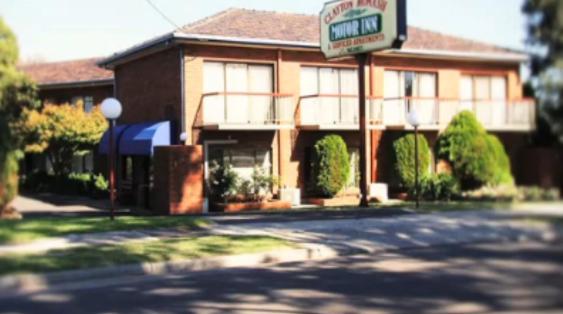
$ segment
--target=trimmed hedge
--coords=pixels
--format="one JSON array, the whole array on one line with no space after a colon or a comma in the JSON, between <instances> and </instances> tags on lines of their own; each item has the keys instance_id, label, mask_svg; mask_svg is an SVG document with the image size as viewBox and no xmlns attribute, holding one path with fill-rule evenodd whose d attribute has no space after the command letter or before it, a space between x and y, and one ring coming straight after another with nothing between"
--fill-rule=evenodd
<instances>
[{"instance_id":1,"label":"trimmed hedge","mask_svg":"<svg viewBox=\"0 0 563 314\"><path fill-rule=\"evenodd\" d=\"M395 168L397 171L402 185L408 189L409 191L413 189L415 184L415 138L414 134L409 134L400 138L393 143L395 154ZM429 174L429 168L431 160L431 152L427 141L424 135L419 134L418 137L419 150L418 157L418 170L419 178L421 179Z\"/></svg>"},{"instance_id":2,"label":"trimmed hedge","mask_svg":"<svg viewBox=\"0 0 563 314\"><path fill-rule=\"evenodd\" d=\"M95 197L105 197L108 193L109 184L102 174L97 175L93 173L71 173L66 176L58 176L41 171L26 175L20 182L23 190L34 192L46 192L67 195L77 195Z\"/></svg>"},{"instance_id":3,"label":"trimmed hedge","mask_svg":"<svg viewBox=\"0 0 563 314\"><path fill-rule=\"evenodd\" d=\"M335 135L328 135L316 142L314 147L311 165L312 175L312 188L314 193L322 197L333 197L345 187L350 174L350 160L348 150L345 142L341 136Z\"/></svg>"},{"instance_id":4,"label":"trimmed hedge","mask_svg":"<svg viewBox=\"0 0 563 314\"><path fill-rule=\"evenodd\" d=\"M484 185L513 184L514 181L510 171L510 162L502 144L498 138L488 134L472 112L464 111L454 117L444 132L439 136L436 146L436 153L439 159L447 160L452 166L453 175L459 180L462 190L469 190L476 189Z\"/></svg>"}]
</instances>

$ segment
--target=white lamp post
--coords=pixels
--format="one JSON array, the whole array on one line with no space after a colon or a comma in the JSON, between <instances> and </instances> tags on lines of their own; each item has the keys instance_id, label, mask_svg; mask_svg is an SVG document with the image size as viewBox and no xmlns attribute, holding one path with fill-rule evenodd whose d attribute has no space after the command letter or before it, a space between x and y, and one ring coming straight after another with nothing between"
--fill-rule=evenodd
<instances>
[{"instance_id":1,"label":"white lamp post","mask_svg":"<svg viewBox=\"0 0 563 314\"><path fill-rule=\"evenodd\" d=\"M414 127L415 139L415 196L415 202L417 210L419 206L419 176L418 172L419 168L418 163L419 163L418 156L418 129L420 122L418 115L415 108L411 108L407 114L407 121L410 125Z\"/></svg>"},{"instance_id":2,"label":"white lamp post","mask_svg":"<svg viewBox=\"0 0 563 314\"><path fill-rule=\"evenodd\" d=\"M111 207L110 210L110 216L111 220L114 220L115 202L115 162L114 135L114 128L115 122L120 116L122 112L122 108L121 104L117 99L113 98L106 98L101 105L101 110L104 117L108 119L109 123L109 151L108 155L109 167L110 198Z\"/></svg>"}]
</instances>

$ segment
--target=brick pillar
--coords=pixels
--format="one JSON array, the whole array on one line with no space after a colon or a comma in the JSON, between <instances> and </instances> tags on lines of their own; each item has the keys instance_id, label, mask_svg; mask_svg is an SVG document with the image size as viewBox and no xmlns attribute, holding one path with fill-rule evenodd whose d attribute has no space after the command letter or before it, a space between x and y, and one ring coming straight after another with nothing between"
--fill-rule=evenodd
<instances>
[{"instance_id":1,"label":"brick pillar","mask_svg":"<svg viewBox=\"0 0 563 314\"><path fill-rule=\"evenodd\" d=\"M370 157L371 163L371 182L377 182L378 178L378 160L377 156L378 154L379 146L383 132L384 131L378 130L372 130L371 133L371 159Z\"/></svg>"},{"instance_id":2,"label":"brick pillar","mask_svg":"<svg viewBox=\"0 0 563 314\"><path fill-rule=\"evenodd\" d=\"M172 215L189 214L198 214L203 212L204 188L203 149L202 145L186 146L173 146L159 147L155 148L154 163L154 186L151 197L152 203L151 208L156 211Z\"/></svg>"}]
</instances>

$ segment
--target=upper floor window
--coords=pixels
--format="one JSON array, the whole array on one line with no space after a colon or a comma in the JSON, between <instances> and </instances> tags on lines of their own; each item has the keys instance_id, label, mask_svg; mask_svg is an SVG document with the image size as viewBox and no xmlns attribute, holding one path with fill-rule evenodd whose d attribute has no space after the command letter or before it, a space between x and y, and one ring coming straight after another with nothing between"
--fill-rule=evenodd
<instances>
[{"instance_id":1,"label":"upper floor window","mask_svg":"<svg viewBox=\"0 0 563 314\"><path fill-rule=\"evenodd\" d=\"M336 95L358 95L358 85L357 70L355 69L334 68L324 67L301 67L301 96L305 96L321 94Z\"/></svg>"},{"instance_id":2,"label":"upper floor window","mask_svg":"<svg viewBox=\"0 0 563 314\"><path fill-rule=\"evenodd\" d=\"M216 62L205 62L203 74L203 94L220 93L216 95L204 95L203 121L208 122L219 123L226 122L239 124L254 121L262 123L270 120L273 115L273 102L272 97L274 80L272 65Z\"/></svg>"},{"instance_id":3,"label":"upper floor window","mask_svg":"<svg viewBox=\"0 0 563 314\"><path fill-rule=\"evenodd\" d=\"M392 99L408 97L421 98L435 98L437 94L436 91L436 74L427 72L398 71L392 70L386 70L384 73L384 99Z\"/></svg>"},{"instance_id":4,"label":"upper floor window","mask_svg":"<svg viewBox=\"0 0 563 314\"><path fill-rule=\"evenodd\" d=\"M88 96L84 97L84 111L88 113L91 112L94 106L94 100L92 96Z\"/></svg>"},{"instance_id":5,"label":"upper floor window","mask_svg":"<svg viewBox=\"0 0 563 314\"><path fill-rule=\"evenodd\" d=\"M460 82L460 100L475 100L479 101L490 100L505 100L507 93L506 79L501 76L466 75L463 75Z\"/></svg>"}]
</instances>

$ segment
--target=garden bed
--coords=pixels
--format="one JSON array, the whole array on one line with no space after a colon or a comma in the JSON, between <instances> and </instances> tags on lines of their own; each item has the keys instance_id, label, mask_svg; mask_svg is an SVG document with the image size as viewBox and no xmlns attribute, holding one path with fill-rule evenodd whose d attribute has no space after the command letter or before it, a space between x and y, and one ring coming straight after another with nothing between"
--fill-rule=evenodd
<instances>
[{"instance_id":1,"label":"garden bed","mask_svg":"<svg viewBox=\"0 0 563 314\"><path fill-rule=\"evenodd\" d=\"M245 211L256 210L261 210L284 209L291 209L291 203L287 201L275 200L271 201L263 202L240 202L224 203L220 203L212 204L215 210L224 212L229 213L236 213Z\"/></svg>"},{"instance_id":2,"label":"garden bed","mask_svg":"<svg viewBox=\"0 0 563 314\"><path fill-rule=\"evenodd\" d=\"M308 203L324 207L329 207L352 206L358 206L361 200L356 196L340 196L342 197L326 198L310 198L306 199L306 203Z\"/></svg>"}]
</instances>

